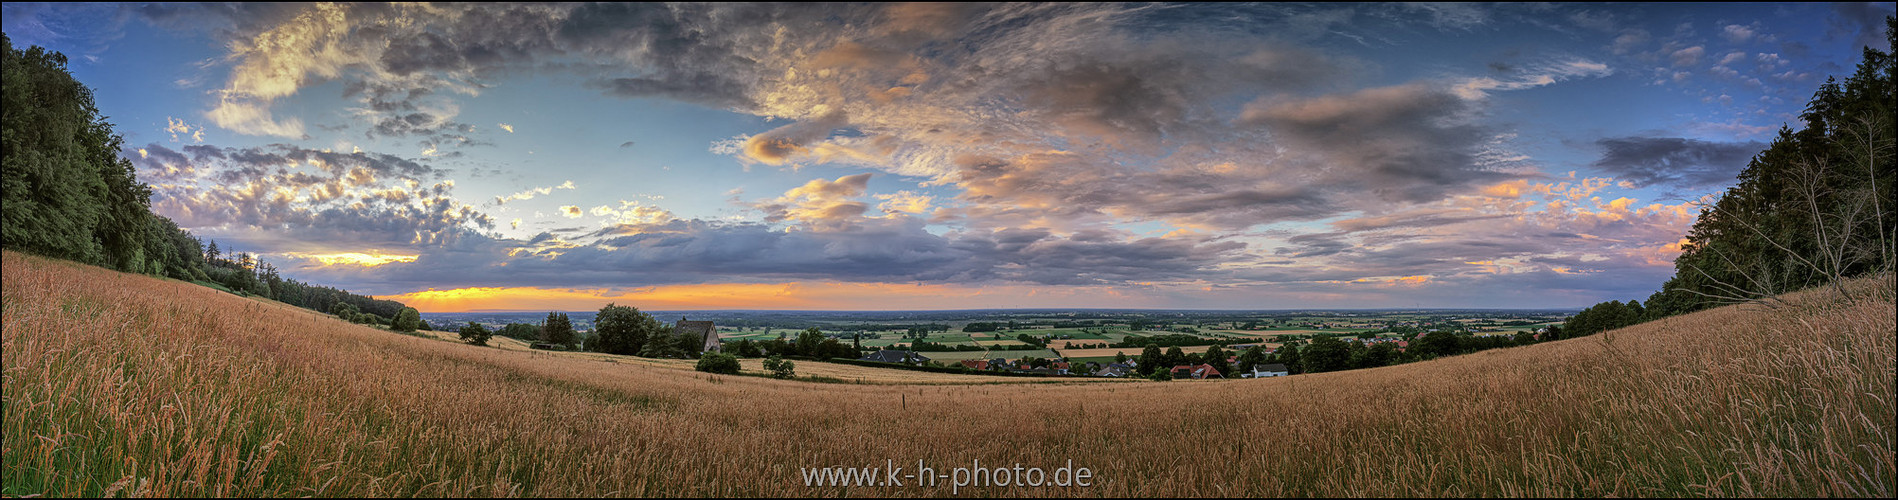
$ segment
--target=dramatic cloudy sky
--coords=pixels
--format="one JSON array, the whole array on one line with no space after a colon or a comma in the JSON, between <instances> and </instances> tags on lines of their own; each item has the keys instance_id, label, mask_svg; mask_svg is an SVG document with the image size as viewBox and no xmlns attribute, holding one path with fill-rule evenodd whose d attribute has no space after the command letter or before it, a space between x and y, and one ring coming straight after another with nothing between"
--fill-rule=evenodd
<instances>
[{"instance_id":1,"label":"dramatic cloudy sky","mask_svg":"<svg viewBox=\"0 0 1898 500\"><path fill-rule=\"evenodd\" d=\"M1724 188L1829 75L1849 75L1864 45L1882 46L1890 4L1588 5L403 5L6 5L3 28L15 43L62 50L120 132L159 213L226 248L259 254L295 278L403 300L426 311L594 309L610 300L650 309L936 309L1022 307L1276 308L1567 307L1646 296L1663 282L1696 211L1689 203Z\"/></svg>"}]
</instances>

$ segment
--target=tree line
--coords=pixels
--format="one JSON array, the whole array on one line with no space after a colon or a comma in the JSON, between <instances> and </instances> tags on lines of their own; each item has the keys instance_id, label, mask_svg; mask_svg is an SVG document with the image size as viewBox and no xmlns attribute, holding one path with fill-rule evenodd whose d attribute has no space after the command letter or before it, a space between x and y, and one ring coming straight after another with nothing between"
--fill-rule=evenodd
<instances>
[{"instance_id":1,"label":"tree line","mask_svg":"<svg viewBox=\"0 0 1898 500\"><path fill-rule=\"evenodd\" d=\"M4 82L0 123L0 204L0 247L135 273L173 278L325 312L347 312L346 320L394 326L410 325L408 315L414 312L399 302L372 298L282 277L274 266L249 253L228 251L179 227L174 221L150 211L150 186L138 180L132 163L121 155L123 139L97 110L92 90L69 74L65 55L35 46L18 50L4 34L0 34L5 49L0 61ZM413 315L414 326L420 326L419 314Z\"/></svg>"},{"instance_id":2,"label":"tree line","mask_svg":"<svg viewBox=\"0 0 1898 500\"><path fill-rule=\"evenodd\" d=\"M1856 71L1842 83L1831 77L1817 90L1800 116L1801 128L1782 127L1768 148L1752 158L1737 178L1736 184L1702 207L1675 262L1675 274L1644 303L1608 301L1588 308L1568 320L1567 336L1581 336L1726 304L1753 303L1776 307L1778 294L1819 286L1831 286L1844 295L1843 278L1892 272L1898 260L1898 218L1892 211L1898 208L1898 167L1894 163L1894 57L1889 53L1866 46ZM1886 17L1888 43L1898 42L1898 17Z\"/></svg>"}]
</instances>

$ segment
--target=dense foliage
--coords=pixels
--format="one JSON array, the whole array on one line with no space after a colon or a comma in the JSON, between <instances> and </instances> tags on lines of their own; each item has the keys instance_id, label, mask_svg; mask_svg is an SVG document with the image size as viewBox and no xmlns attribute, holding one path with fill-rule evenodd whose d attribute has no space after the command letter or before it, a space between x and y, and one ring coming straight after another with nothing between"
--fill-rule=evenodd
<instances>
[{"instance_id":1,"label":"dense foliage","mask_svg":"<svg viewBox=\"0 0 1898 500\"><path fill-rule=\"evenodd\" d=\"M1891 212L1898 207L1898 167L1894 163L1894 57L1889 53L1865 46L1861 64L1843 83L1829 78L1809 101L1798 130L1783 126L1768 148L1753 158L1737 178L1737 183L1703 207L1675 262L1675 275L1644 304L1634 301L1601 303L1570 319L1567 336L1579 336L1720 305L1745 302L1774 303L1782 293L1823 285L1837 286L1844 278L1891 271L1898 262L1898 217ZM1887 17L1887 42L1898 41L1898 18Z\"/></svg>"},{"instance_id":2,"label":"dense foliage","mask_svg":"<svg viewBox=\"0 0 1898 500\"><path fill-rule=\"evenodd\" d=\"M695 367L697 371L722 374L739 374L740 366L738 359L732 355L718 352L709 351L702 353Z\"/></svg>"},{"instance_id":3,"label":"dense foliage","mask_svg":"<svg viewBox=\"0 0 1898 500\"><path fill-rule=\"evenodd\" d=\"M239 294L254 295L328 313L342 303L350 306L352 315L343 318L361 323L385 324L405 307L401 304L283 278L275 267L250 254L220 249L215 241L203 241L165 217L150 213L150 187L138 181L132 164L121 156L122 140L96 108L91 90L70 75L64 55L37 47L18 50L1 34L5 48L0 67L5 81L0 126L0 203L0 246L119 270L190 281Z\"/></svg>"},{"instance_id":4,"label":"dense foliage","mask_svg":"<svg viewBox=\"0 0 1898 500\"><path fill-rule=\"evenodd\" d=\"M637 354L647 347L648 341L666 336L671 333L671 328L661 323L650 315L639 311L637 308L610 303L599 311L594 321L593 336L587 344L588 351L627 355Z\"/></svg>"}]
</instances>

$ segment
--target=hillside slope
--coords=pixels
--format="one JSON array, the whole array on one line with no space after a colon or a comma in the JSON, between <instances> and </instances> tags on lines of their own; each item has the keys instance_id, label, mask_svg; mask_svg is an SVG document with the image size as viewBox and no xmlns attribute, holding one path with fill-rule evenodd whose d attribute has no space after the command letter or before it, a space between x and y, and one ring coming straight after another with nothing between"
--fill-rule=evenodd
<instances>
[{"instance_id":1,"label":"hillside slope","mask_svg":"<svg viewBox=\"0 0 1898 500\"><path fill-rule=\"evenodd\" d=\"M1530 496L1889 496L1893 493L1894 361L1898 356L1892 277L1851 282L1856 301L1814 291L1792 296L1789 308L1726 307L1583 338L1377 369L1247 381L1044 385L865 385L792 382L475 347L384 332L184 284L6 252L0 298L4 305L4 493L57 495L384 496L950 495L949 485L860 488L804 487L798 467L927 463L944 469L972 464L1090 468L1097 482L1088 488L961 488L960 495Z\"/></svg>"}]
</instances>

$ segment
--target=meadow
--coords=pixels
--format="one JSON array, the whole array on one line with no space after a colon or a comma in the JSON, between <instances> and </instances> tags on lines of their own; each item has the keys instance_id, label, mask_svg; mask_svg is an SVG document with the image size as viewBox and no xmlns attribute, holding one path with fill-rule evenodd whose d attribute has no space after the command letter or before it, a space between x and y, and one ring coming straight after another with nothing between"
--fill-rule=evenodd
<instances>
[{"instance_id":1,"label":"meadow","mask_svg":"<svg viewBox=\"0 0 1898 500\"><path fill-rule=\"evenodd\" d=\"M3 265L4 459L4 495L99 496L943 496L948 486L883 488L805 487L798 468L913 462L1088 466L1099 479L1087 488L977 487L958 491L970 496L1890 496L1894 495L1894 361L1898 356L1892 276L1849 282L1850 299L1823 290L1797 293L1780 309L1745 306L1718 308L1582 338L1374 369L1256 380L976 385L846 384L709 375L678 368L447 342L352 325L323 315L196 286L7 252Z\"/></svg>"}]
</instances>

